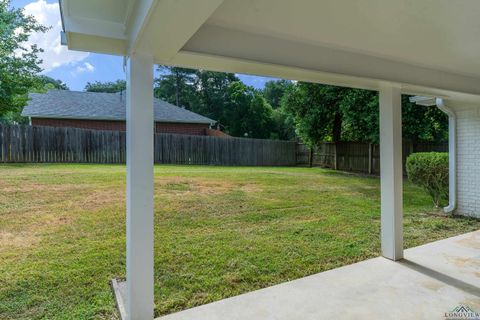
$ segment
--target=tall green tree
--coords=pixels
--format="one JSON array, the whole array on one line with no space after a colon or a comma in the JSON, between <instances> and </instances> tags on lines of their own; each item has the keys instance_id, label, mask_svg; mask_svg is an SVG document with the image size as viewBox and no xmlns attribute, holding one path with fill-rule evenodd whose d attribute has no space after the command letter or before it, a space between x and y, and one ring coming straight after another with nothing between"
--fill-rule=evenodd
<instances>
[{"instance_id":1,"label":"tall green tree","mask_svg":"<svg viewBox=\"0 0 480 320\"><path fill-rule=\"evenodd\" d=\"M260 92L251 87L247 86L240 81L235 81L229 85L226 92L228 97L226 102L225 117L228 121L225 126L228 133L234 136L240 136L254 138L270 138L273 124L272 117L272 108Z\"/></svg>"},{"instance_id":2,"label":"tall green tree","mask_svg":"<svg viewBox=\"0 0 480 320\"><path fill-rule=\"evenodd\" d=\"M443 142L448 140L448 116L446 115L435 106L420 106L410 102L409 100L409 96L402 96L402 120L403 134L404 138L414 143L421 142Z\"/></svg>"},{"instance_id":3,"label":"tall green tree","mask_svg":"<svg viewBox=\"0 0 480 320\"><path fill-rule=\"evenodd\" d=\"M342 108L343 116L343 132L342 139L348 141L359 141L364 142L379 143L379 108L378 93L374 91L355 89L351 89L348 93L344 104ZM443 142L447 140L448 136L448 117L435 106L420 106L410 102L408 95L402 95L402 126L403 138L414 143L421 142Z\"/></svg>"},{"instance_id":4,"label":"tall green tree","mask_svg":"<svg viewBox=\"0 0 480 320\"><path fill-rule=\"evenodd\" d=\"M226 110L227 105L231 96L229 95L227 90L232 83L241 81L232 73L215 72L203 70L199 70L197 73L197 80L198 96L201 102L192 110L203 115L216 120L221 124L228 127L233 120L227 117Z\"/></svg>"},{"instance_id":5,"label":"tall green tree","mask_svg":"<svg viewBox=\"0 0 480 320\"><path fill-rule=\"evenodd\" d=\"M304 141L312 145L326 140L333 141L355 141L375 143L379 143L379 108L378 93L374 91L347 88L300 82L287 91L282 101L282 108L293 118L297 132ZM402 109L403 137L414 142L441 142L446 140L448 124L446 116L434 106L430 107L422 107L409 102L409 96L402 96Z\"/></svg>"},{"instance_id":6,"label":"tall green tree","mask_svg":"<svg viewBox=\"0 0 480 320\"><path fill-rule=\"evenodd\" d=\"M33 87L29 88L28 93L45 93L49 90L55 89L56 90L69 90L68 86L60 80L57 80L47 76L43 75L38 75ZM28 124L28 117L21 116L21 111L16 109L14 110L10 110L4 113L0 118L0 123L13 124ZM27 95L23 95L21 98L22 101Z\"/></svg>"},{"instance_id":7,"label":"tall green tree","mask_svg":"<svg viewBox=\"0 0 480 320\"><path fill-rule=\"evenodd\" d=\"M291 80L279 79L281 80L272 80L265 83L265 86L262 91L262 95L271 106L272 108L272 129L270 134L270 138L284 140L292 140L296 138L295 128L295 124L292 116L287 113L282 106L282 100L286 93L294 84Z\"/></svg>"},{"instance_id":8,"label":"tall green tree","mask_svg":"<svg viewBox=\"0 0 480 320\"><path fill-rule=\"evenodd\" d=\"M281 104L281 100L288 89L290 87L294 84L289 80L280 79L282 80L272 80L265 83L265 87L262 91L263 96L272 107L274 109L280 108Z\"/></svg>"},{"instance_id":9,"label":"tall green tree","mask_svg":"<svg viewBox=\"0 0 480 320\"><path fill-rule=\"evenodd\" d=\"M341 110L342 114L342 140L347 141L351 141L375 143L379 143L379 118L378 93L374 91L355 89L350 89L345 92L345 96L342 102Z\"/></svg>"},{"instance_id":10,"label":"tall green tree","mask_svg":"<svg viewBox=\"0 0 480 320\"><path fill-rule=\"evenodd\" d=\"M190 110L194 110L198 105L199 101L198 100L196 84L197 80L196 70L186 68L163 66L159 66L157 69L161 75L155 80L155 86L154 93L155 97Z\"/></svg>"},{"instance_id":11,"label":"tall green tree","mask_svg":"<svg viewBox=\"0 0 480 320\"><path fill-rule=\"evenodd\" d=\"M118 79L118 80L111 82L106 82L96 81L92 83L88 82L87 83L84 89L85 91L90 92L96 92L115 93L123 91L127 90L126 89L126 81L124 80Z\"/></svg>"},{"instance_id":12,"label":"tall green tree","mask_svg":"<svg viewBox=\"0 0 480 320\"><path fill-rule=\"evenodd\" d=\"M297 136L295 130L295 123L293 117L288 114L282 107L272 110L272 128L270 136L271 139L286 140L294 140Z\"/></svg>"},{"instance_id":13,"label":"tall green tree","mask_svg":"<svg viewBox=\"0 0 480 320\"><path fill-rule=\"evenodd\" d=\"M27 42L29 35L35 32L45 32L48 28L36 22L33 16L24 15L23 9L18 9L11 7L9 0L0 0L0 118L5 118L6 115L19 114L28 99L27 95L30 89L38 85L38 77L35 75L41 71L41 59L37 56L43 50L34 45L28 45Z\"/></svg>"},{"instance_id":14,"label":"tall green tree","mask_svg":"<svg viewBox=\"0 0 480 320\"><path fill-rule=\"evenodd\" d=\"M303 140L312 145L323 140L340 141L342 133L342 121L343 115L341 107L344 102L345 96L349 89L339 87L300 82L287 90L282 102L282 106L287 113L291 115L294 120L297 132Z\"/></svg>"},{"instance_id":15,"label":"tall green tree","mask_svg":"<svg viewBox=\"0 0 480 320\"><path fill-rule=\"evenodd\" d=\"M245 85L233 73L214 72L203 70L195 70L172 67L159 67L160 75L155 81L155 96L175 104L178 100L180 105L217 121L223 130L234 136L246 136L257 138L268 138L272 136L272 131L275 127L272 116L272 108L263 96L261 91Z\"/></svg>"}]
</instances>

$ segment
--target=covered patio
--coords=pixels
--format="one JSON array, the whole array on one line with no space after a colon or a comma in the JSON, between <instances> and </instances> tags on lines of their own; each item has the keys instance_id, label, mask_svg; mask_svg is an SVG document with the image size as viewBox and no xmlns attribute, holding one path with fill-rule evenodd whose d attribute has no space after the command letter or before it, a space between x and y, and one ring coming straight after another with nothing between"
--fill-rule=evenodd
<instances>
[{"instance_id":1,"label":"covered patio","mask_svg":"<svg viewBox=\"0 0 480 320\"><path fill-rule=\"evenodd\" d=\"M471 145L479 127L478 119L480 102L480 47L478 43L480 6L477 0L453 1L391 1L369 0L355 1L223 0L124 0L84 1L60 0L64 29L61 40L71 49L125 56L127 76L127 278L124 303L127 319L152 319L154 307L153 288L153 63L268 76L375 90L379 91L380 113L382 258L374 259L174 315L172 319L219 318L330 318L334 316L398 318L430 318L429 312L447 311L458 303L469 303L472 308L479 306L478 272L470 270L471 262L478 267L478 233L407 250L404 255L402 221L402 139L401 94L423 95L436 104L450 115L450 212L460 207L467 214L477 215L480 202L476 178L480 172L475 160L478 149L461 148L461 161L456 162L455 110L460 110L469 123L458 142ZM451 262L448 258L468 260L463 265ZM458 246L465 241L473 245ZM321 298L326 291L329 298Z\"/></svg>"},{"instance_id":2,"label":"covered patio","mask_svg":"<svg viewBox=\"0 0 480 320\"><path fill-rule=\"evenodd\" d=\"M208 319L212 320L229 319L235 320L246 319L256 320L265 319L274 319L278 320L299 319L311 320L318 319L429 319L455 318L447 315L458 306L467 305L474 310L480 310L480 282L478 272L480 268L480 231L478 231L405 250L403 260L396 262L380 257L324 272L297 280L198 307L159 318L165 320ZM479 312L471 319L480 318Z\"/></svg>"}]
</instances>

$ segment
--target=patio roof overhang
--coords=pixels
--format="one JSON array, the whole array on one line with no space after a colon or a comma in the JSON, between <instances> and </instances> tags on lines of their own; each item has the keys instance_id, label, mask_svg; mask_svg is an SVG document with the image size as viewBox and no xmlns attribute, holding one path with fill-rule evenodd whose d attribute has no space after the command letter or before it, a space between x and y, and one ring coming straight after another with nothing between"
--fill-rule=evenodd
<instances>
[{"instance_id":1,"label":"patio roof overhang","mask_svg":"<svg viewBox=\"0 0 480 320\"><path fill-rule=\"evenodd\" d=\"M61 0L62 14L68 47L73 50L80 50L127 56L134 50L143 50L153 53L154 63L269 76L377 90L383 81L400 84L402 93L438 96L452 100L476 102L480 100L480 43L477 38L480 31L480 3L475 0L453 1L446 0L426 1L393 1L365 0L353 2L344 0L302 1L276 0L205 0L201 1L137 0L74 1Z\"/></svg>"},{"instance_id":2,"label":"patio roof overhang","mask_svg":"<svg viewBox=\"0 0 480 320\"><path fill-rule=\"evenodd\" d=\"M480 32L480 2L476 0L453 1L449 0L321 0L101 0L59 0L65 32L63 38L70 49L128 56L127 86L127 311L129 319L153 319L153 72L153 63L252 74L375 90L379 90L381 185L381 235L382 255L392 260L403 259L402 136L401 93L437 97L449 104L480 104L480 42L477 37Z\"/></svg>"}]
</instances>

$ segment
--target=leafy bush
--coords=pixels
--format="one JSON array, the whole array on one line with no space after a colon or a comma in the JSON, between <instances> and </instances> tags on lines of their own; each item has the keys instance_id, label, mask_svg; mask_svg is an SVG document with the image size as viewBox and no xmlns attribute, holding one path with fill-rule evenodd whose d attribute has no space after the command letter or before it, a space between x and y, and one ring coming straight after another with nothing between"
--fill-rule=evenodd
<instances>
[{"instance_id":1,"label":"leafy bush","mask_svg":"<svg viewBox=\"0 0 480 320\"><path fill-rule=\"evenodd\" d=\"M448 153L430 152L425 152L421 153L416 153L412 154L407 158L406 167L408 178L411 182L424 188L429 194L432 197L435 207L439 207L442 200L448 199L448 192L449 182L448 176L449 172Z\"/></svg>"}]
</instances>

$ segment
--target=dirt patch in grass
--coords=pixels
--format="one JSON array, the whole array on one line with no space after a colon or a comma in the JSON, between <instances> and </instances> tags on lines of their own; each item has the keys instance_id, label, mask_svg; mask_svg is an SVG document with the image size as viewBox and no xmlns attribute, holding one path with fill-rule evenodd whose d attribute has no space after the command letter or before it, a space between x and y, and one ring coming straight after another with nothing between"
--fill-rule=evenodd
<instances>
[{"instance_id":1,"label":"dirt patch in grass","mask_svg":"<svg viewBox=\"0 0 480 320\"><path fill-rule=\"evenodd\" d=\"M15 248L15 249L28 247L34 244L38 241L38 237L34 233L30 232L21 232L15 233L4 230L0 230L0 252L6 249L11 249Z\"/></svg>"},{"instance_id":2,"label":"dirt patch in grass","mask_svg":"<svg viewBox=\"0 0 480 320\"><path fill-rule=\"evenodd\" d=\"M263 190L259 185L255 184L245 184L247 185L242 185L240 188L240 190L246 193L255 193L263 191Z\"/></svg>"},{"instance_id":3,"label":"dirt patch in grass","mask_svg":"<svg viewBox=\"0 0 480 320\"><path fill-rule=\"evenodd\" d=\"M18 185L13 186L4 184L5 185L0 185L0 191L7 193L33 193L45 191L52 192L64 192L70 190L82 190L87 188L91 188L95 187L90 185L76 184L49 184L27 183L23 183Z\"/></svg>"},{"instance_id":4,"label":"dirt patch in grass","mask_svg":"<svg viewBox=\"0 0 480 320\"><path fill-rule=\"evenodd\" d=\"M62 215L51 215L46 219L44 219L44 223L38 225L39 229L43 226L44 228L45 226L56 227L66 225L73 223L74 219L72 216Z\"/></svg>"},{"instance_id":5,"label":"dirt patch in grass","mask_svg":"<svg viewBox=\"0 0 480 320\"><path fill-rule=\"evenodd\" d=\"M67 225L72 223L74 219L70 216L47 214L49 213L41 212L37 212L31 213L30 218L22 219L21 223L13 225L0 231L0 253L5 250L33 248L41 239L43 234L47 232L55 232L55 229L62 226Z\"/></svg>"},{"instance_id":6,"label":"dirt patch in grass","mask_svg":"<svg viewBox=\"0 0 480 320\"><path fill-rule=\"evenodd\" d=\"M87 195L78 203L78 207L84 210L90 211L112 206L117 204L124 205L125 203L125 189L112 189L110 188L108 189L99 190L93 193Z\"/></svg>"},{"instance_id":7,"label":"dirt patch in grass","mask_svg":"<svg viewBox=\"0 0 480 320\"><path fill-rule=\"evenodd\" d=\"M208 195L219 195L227 193L238 187L230 181L226 180L201 179L195 178L172 177L155 180L155 192L177 195L193 194Z\"/></svg>"}]
</instances>

